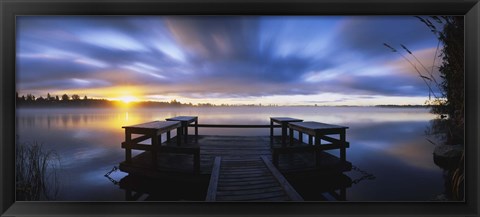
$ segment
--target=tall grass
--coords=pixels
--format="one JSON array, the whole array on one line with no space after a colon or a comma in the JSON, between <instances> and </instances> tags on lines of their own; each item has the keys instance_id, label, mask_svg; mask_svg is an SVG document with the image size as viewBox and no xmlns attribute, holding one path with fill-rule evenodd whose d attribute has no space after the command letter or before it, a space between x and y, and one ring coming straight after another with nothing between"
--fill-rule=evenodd
<instances>
[{"instance_id":1,"label":"tall grass","mask_svg":"<svg viewBox=\"0 0 480 217\"><path fill-rule=\"evenodd\" d=\"M60 188L58 176L58 171L60 168L60 157L53 151L46 151L42 145L37 142L22 144L16 144L16 158L15 162L16 172L16 201L23 201L53 200L58 196Z\"/></svg>"},{"instance_id":2,"label":"tall grass","mask_svg":"<svg viewBox=\"0 0 480 217\"><path fill-rule=\"evenodd\" d=\"M464 18L460 16L438 16L422 17L416 16L419 20L427 26L433 34L437 37L438 41L433 60L432 66L427 68L405 45L400 45L404 52L386 43L383 44L393 52L399 54L410 64L427 86L429 91L429 99L426 103L431 107L431 113L439 115L440 119L434 120L427 132L431 135L436 135L440 137L445 145L464 145L465 105L464 96L465 92L464 83ZM448 184L454 200L462 200L464 197L464 152L459 161L451 168L447 168L448 178ZM437 67L441 80L437 81L434 75ZM440 65L436 66L437 58L441 60ZM405 51L409 55L404 55ZM432 94L434 99L431 99Z\"/></svg>"},{"instance_id":3,"label":"tall grass","mask_svg":"<svg viewBox=\"0 0 480 217\"><path fill-rule=\"evenodd\" d=\"M403 44L400 45L404 52L391 45L384 43L383 45L395 53L397 53L410 64L427 86L429 91L429 99L426 103L430 105L432 113L440 115L441 118L447 117L449 124L449 129L444 133L447 133L446 144L453 145L464 144L464 126L465 122L464 115L464 21L462 16L430 16L430 18L424 18L416 16L421 22L425 24L438 39L437 46L431 67L427 67ZM438 82L434 75L435 68L438 68L439 75L442 80ZM436 67L437 59L442 61ZM403 55L406 51L407 55Z\"/></svg>"}]
</instances>

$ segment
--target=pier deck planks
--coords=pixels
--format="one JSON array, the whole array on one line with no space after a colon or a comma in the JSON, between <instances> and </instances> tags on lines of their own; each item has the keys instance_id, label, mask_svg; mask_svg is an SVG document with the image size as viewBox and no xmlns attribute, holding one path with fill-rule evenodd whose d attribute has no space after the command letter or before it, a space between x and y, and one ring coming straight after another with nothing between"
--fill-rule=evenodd
<instances>
[{"instance_id":1,"label":"pier deck planks","mask_svg":"<svg viewBox=\"0 0 480 217\"><path fill-rule=\"evenodd\" d=\"M215 157L215 162L213 166L208 193L207 192L206 201L302 201L303 199L293 188L278 170L276 170L268 159L262 155L253 160L221 160L221 157Z\"/></svg>"}]
</instances>

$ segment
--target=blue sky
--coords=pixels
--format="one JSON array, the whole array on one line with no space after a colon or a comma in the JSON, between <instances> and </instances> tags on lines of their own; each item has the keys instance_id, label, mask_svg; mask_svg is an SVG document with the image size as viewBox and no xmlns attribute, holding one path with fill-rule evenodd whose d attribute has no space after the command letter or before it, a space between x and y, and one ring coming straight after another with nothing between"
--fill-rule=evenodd
<instances>
[{"instance_id":1,"label":"blue sky","mask_svg":"<svg viewBox=\"0 0 480 217\"><path fill-rule=\"evenodd\" d=\"M201 102L237 104L254 103L288 105L364 105L387 104L423 104L428 98L428 89L413 68L397 53L392 52L382 44L385 42L400 49L400 44L406 45L428 69L432 66L438 42L434 34L419 20L410 16L26 16L17 18L17 91L21 94L47 95L78 94L97 98L120 99L127 97L137 100L179 101L197 103ZM435 66L441 61L437 58Z\"/></svg>"}]
</instances>

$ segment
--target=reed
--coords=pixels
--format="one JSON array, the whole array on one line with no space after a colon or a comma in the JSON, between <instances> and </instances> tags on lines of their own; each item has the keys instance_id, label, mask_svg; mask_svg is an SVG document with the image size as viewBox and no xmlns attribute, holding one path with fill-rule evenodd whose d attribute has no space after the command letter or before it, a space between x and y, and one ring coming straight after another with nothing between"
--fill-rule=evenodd
<instances>
[{"instance_id":1,"label":"reed","mask_svg":"<svg viewBox=\"0 0 480 217\"><path fill-rule=\"evenodd\" d=\"M53 200L58 196L60 188L58 176L58 171L60 167L60 158L56 152L52 151L46 151L42 144L36 142L31 143L21 144L16 144L16 158L15 162L16 172L16 201L23 201Z\"/></svg>"},{"instance_id":2,"label":"reed","mask_svg":"<svg viewBox=\"0 0 480 217\"><path fill-rule=\"evenodd\" d=\"M403 49L403 53L390 44L384 43L383 45L395 53L397 53L410 64L427 86L429 91L429 100L425 103L431 107L431 113L439 115L440 118L433 121L430 128L425 131L431 135L435 135L442 139L445 145L464 145L465 106L464 95L464 21L462 16L435 16L425 17L414 16L421 22L425 24L433 34L437 37L438 41L433 60L432 66L427 68L404 44L399 45ZM452 184L449 189L453 195L453 200L462 200L464 196L464 156L462 156L457 165L449 169L449 180ZM434 76L437 67L440 79L440 83ZM438 58L442 62L437 62ZM432 144L436 144L429 140Z\"/></svg>"},{"instance_id":3,"label":"reed","mask_svg":"<svg viewBox=\"0 0 480 217\"><path fill-rule=\"evenodd\" d=\"M382 44L396 54L397 53L411 65L414 70L424 82L428 88L429 92L429 100L425 103L431 107L431 112L440 116L440 118L447 118L450 126L448 133L446 144L456 145L465 143L463 138L465 121L464 116L464 39L464 29L463 18L452 16L431 16L427 18L416 16L419 20L427 26L433 34L437 37L438 41L431 68L426 66L405 45L401 44L401 49L397 49L391 45L386 43ZM438 81L435 75L435 68L438 68L439 77L443 80ZM441 60L439 63L437 59Z\"/></svg>"}]
</instances>

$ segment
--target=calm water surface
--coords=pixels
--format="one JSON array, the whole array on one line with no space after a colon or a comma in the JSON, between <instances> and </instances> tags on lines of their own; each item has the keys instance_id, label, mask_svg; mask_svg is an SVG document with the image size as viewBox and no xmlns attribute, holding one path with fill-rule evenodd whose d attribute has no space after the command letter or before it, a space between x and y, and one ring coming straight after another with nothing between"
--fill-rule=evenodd
<instances>
[{"instance_id":1,"label":"calm water surface","mask_svg":"<svg viewBox=\"0 0 480 217\"><path fill-rule=\"evenodd\" d=\"M60 155L62 168L60 172L61 192L56 200L83 201L117 201L125 200L125 192L103 176L124 159L124 150L119 147L124 138L123 126L182 115L199 116L199 123L222 124L269 124L269 116L285 116L333 124L348 126L347 139L351 144L347 152L347 159L363 171L374 175L375 179L361 181L347 189L347 201L427 201L433 199L444 191L443 170L434 164L432 156L434 146L427 141L424 133L434 116L424 108L386 108L364 107L218 107L212 108L116 109L17 109L17 134L19 143L30 143L35 141L43 144L46 149L55 151ZM199 133L205 135L269 135L269 129L228 129L200 128ZM360 179L363 175L356 170L346 173L352 180ZM118 181L127 174L120 172L113 172L112 178Z\"/></svg>"}]
</instances>

